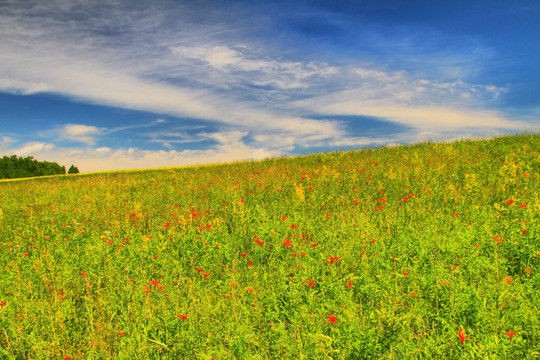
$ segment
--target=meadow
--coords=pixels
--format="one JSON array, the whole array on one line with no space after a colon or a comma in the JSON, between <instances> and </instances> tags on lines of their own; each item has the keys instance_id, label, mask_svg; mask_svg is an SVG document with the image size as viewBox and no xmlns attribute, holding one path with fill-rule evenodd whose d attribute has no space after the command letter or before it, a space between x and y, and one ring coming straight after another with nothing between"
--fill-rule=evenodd
<instances>
[{"instance_id":1,"label":"meadow","mask_svg":"<svg viewBox=\"0 0 540 360\"><path fill-rule=\"evenodd\" d=\"M485 139L339 152L207 166L50 177L0 183L0 359L488 359L539 359L540 355L540 134L525 134Z\"/></svg>"}]
</instances>

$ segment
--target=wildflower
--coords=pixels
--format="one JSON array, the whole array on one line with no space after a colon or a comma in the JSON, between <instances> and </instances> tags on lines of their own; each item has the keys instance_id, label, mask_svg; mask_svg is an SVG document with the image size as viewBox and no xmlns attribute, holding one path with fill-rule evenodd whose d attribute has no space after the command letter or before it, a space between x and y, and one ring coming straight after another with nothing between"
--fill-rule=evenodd
<instances>
[{"instance_id":1,"label":"wildflower","mask_svg":"<svg viewBox=\"0 0 540 360\"><path fill-rule=\"evenodd\" d=\"M288 218L286 216L281 216L281 221L284 221Z\"/></svg>"},{"instance_id":2,"label":"wildflower","mask_svg":"<svg viewBox=\"0 0 540 360\"><path fill-rule=\"evenodd\" d=\"M261 241L256 234L255 236L254 234L254 242L261 246L264 246L264 241Z\"/></svg>"},{"instance_id":3,"label":"wildflower","mask_svg":"<svg viewBox=\"0 0 540 360\"><path fill-rule=\"evenodd\" d=\"M513 203L514 201L515 200L509 199L504 202L509 205Z\"/></svg>"},{"instance_id":4,"label":"wildflower","mask_svg":"<svg viewBox=\"0 0 540 360\"><path fill-rule=\"evenodd\" d=\"M333 324L337 321L337 317L335 316L331 316L331 315L327 317L329 322Z\"/></svg>"},{"instance_id":5,"label":"wildflower","mask_svg":"<svg viewBox=\"0 0 540 360\"><path fill-rule=\"evenodd\" d=\"M408 274L408 272L404 271L401 273L405 276L409 275Z\"/></svg>"},{"instance_id":6,"label":"wildflower","mask_svg":"<svg viewBox=\"0 0 540 360\"><path fill-rule=\"evenodd\" d=\"M291 225L291 229L293 229L297 228L297 225L293 224Z\"/></svg>"},{"instance_id":7,"label":"wildflower","mask_svg":"<svg viewBox=\"0 0 540 360\"><path fill-rule=\"evenodd\" d=\"M253 288L249 287L247 289L248 293L251 293L255 290Z\"/></svg>"},{"instance_id":8,"label":"wildflower","mask_svg":"<svg viewBox=\"0 0 540 360\"><path fill-rule=\"evenodd\" d=\"M125 333L125 331L119 331L117 332L118 336L123 336Z\"/></svg>"},{"instance_id":9,"label":"wildflower","mask_svg":"<svg viewBox=\"0 0 540 360\"><path fill-rule=\"evenodd\" d=\"M519 208L524 208L528 206L528 204L526 203L522 203L524 204L519 205Z\"/></svg>"},{"instance_id":10,"label":"wildflower","mask_svg":"<svg viewBox=\"0 0 540 360\"><path fill-rule=\"evenodd\" d=\"M177 318L179 318L183 321L190 315L177 315Z\"/></svg>"},{"instance_id":11,"label":"wildflower","mask_svg":"<svg viewBox=\"0 0 540 360\"><path fill-rule=\"evenodd\" d=\"M0 301L0 307L1 307L5 306L7 302L5 301Z\"/></svg>"},{"instance_id":12,"label":"wildflower","mask_svg":"<svg viewBox=\"0 0 540 360\"><path fill-rule=\"evenodd\" d=\"M207 273L202 273L202 275L205 279L206 278L211 274Z\"/></svg>"},{"instance_id":13,"label":"wildflower","mask_svg":"<svg viewBox=\"0 0 540 360\"><path fill-rule=\"evenodd\" d=\"M330 256L327 261L327 263L330 263L331 264L335 262L336 261L340 260L340 257L338 257Z\"/></svg>"},{"instance_id":14,"label":"wildflower","mask_svg":"<svg viewBox=\"0 0 540 360\"><path fill-rule=\"evenodd\" d=\"M203 269L197 268L195 268L196 271L200 273Z\"/></svg>"},{"instance_id":15,"label":"wildflower","mask_svg":"<svg viewBox=\"0 0 540 360\"><path fill-rule=\"evenodd\" d=\"M464 333L463 329L459 329L458 334L461 345L462 344L464 343L466 336Z\"/></svg>"},{"instance_id":16,"label":"wildflower","mask_svg":"<svg viewBox=\"0 0 540 360\"><path fill-rule=\"evenodd\" d=\"M513 282L513 279L509 277L505 277L504 280L507 284L509 284Z\"/></svg>"},{"instance_id":17,"label":"wildflower","mask_svg":"<svg viewBox=\"0 0 540 360\"><path fill-rule=\"evenodd\" d=\"M415 297L417 295L414 291L409 294L413 297Z\"/></svg>"},{"instance_id":18,"label":"wildflower","mask_svg":"<svg viewBox=\"0 0 540 360\"><path fill-rule=\"evenodd\" d=\"M286 241L281 244L284 246L289 247L293 246L293 244L288 238Z\"/></svg>"},{"instance_id":19,"label":"wildflower","mask_svg":"<svg viewBox=\"0 0 540 360\"><path fill-rule=\"evenodd\" d=\"M511 339L517 332L515 331L505 331L504 333Z\"/></svg>"},{"instance_id":20,"label":"wildflower","mask_svg":"<svg viewBox=\"0 0 540 360\"><path fill-rule=\"evenodd\" d=\"M458 267L455 265L451 265L451 269L454 270Z\"/></svg>"},{"instance_id":21,"label":"wildflower","mask_svg":"<svg viewBox=\"0 0 540 360\"><path fill-rule=\"evenodd\" d=\"M246 257L247 255L247 253L242 253L240 254L242 257Z\"/></svg>"},{"instance_id":22,"label":"wildflower","mask_svg":"<svg viewBox=\"0 0 540 360\"><path fill-rule=\"evenodd\" d=\"M500 244L504 241L498 236L493 236L493 239L498 243Z\"/></svg>"},{"instance_id":23,"label":"wildflower","mask_svg":"<svg viewBox=\"0 0 540 360\"><path fill-rule=\"evenodd\" d=\"M378 207L373 210L377 212L384 209L384 206L378 206Z\"/></svg>"},{"instance_id":24,"label":"wildflower","mask_svg":"<svg viewBox=\"0 0 540 360\"><path fill-rule=\"evenodd\" d=\"M72 357L70 356L66 356L68 355L64 356L63 360L72 360Z\"/></svg>"},{"instance_id":25,"label":"wildflower","mask_svg":"<svg viewBox=\"0 0 540 360\"><path fill-rule=\"evenodd\" d=\"M254 261L253 260L249 260L248 263L250 266L253 265Z\"/></svg>"},{"instance_id":26,"label":"wildflower","mask_svg":"<svg viewBox=\"0 0 540 360\"><path fill-rule=\"evenodd\" d=\"M319 243L314 243L310 245L313 246L315 248L318 244Z\"/></svg>"},{"instance_id":27,"label":"wildflower","mask_svg":"<svg viewBox=\"0 0 540 360\"><path fill-rule=\"evenodd\" d=\"M461 215L461 213L454 213L453 216L457 217Z\"/></svg>"},{"instance_id":28,"label":"wildflower","mask_svg":"<svg viewBox=\"0 0 540 360\"><path fill-rule=\"evenodd\" d=\"M314 281L310 279L308 281L307 279L308 285L312 288L314 288L316 284L315 281Z\"/></svg>"},{"instance_id":29,"label":"wildflower","mask_svg":"<svg viewBox=\"0 0 540 360\"><path fill-rule=\"evenodd\" d=\"M237 286L237 284L232 282L229 284L232 288L233 287Z\"/></svg>"},{"instance_id":30,"label":"wildflower","mask_svg":"<svg viewBox=\"0 0 540 360\"><path fill-rule=\"evenodd\" d=\"M352 281L348 281L347 284L347 285L350 289L351 287L352 289L353 283Z\"/></svg>"},{"instance_id":31,"label":"wildflower","mask_svg":"<svg viewBox=\"0 0 540 360\"><path fill-rule=\"evenodd\" d=\"M230 299L231 298L231 294L229 293L228 293L224 295Z\"/></svg>"},{"instance_id":32,"label":"wildflower","mask_svg":"<svg viewBox=\"0 0 540 360\"><path fill-rule=\"evenodd\" d=\"M81 272L81 276L85 277L87 274L87 272L83 272L85 271Z\"/></svg>"},{"instance_id":33,"label":"wildflower","mask_svg":"<svg viewBox=\"0 0 540 360\"><path fill-rule=\"evenodd\" d=\"M523 229L521 230L522 234L526 234L527 232L527 230L525 229Z\"/></svg>"},{"instance_id":34,"label":"wildflower","mask_svg":"<svg viewBox=\"0 0 540 360\"><path fill-rule=\"evenodd\" d=\"M158 258L158 255L153 255L153 258L156 259Z\"/></svg>"}]
</instances>

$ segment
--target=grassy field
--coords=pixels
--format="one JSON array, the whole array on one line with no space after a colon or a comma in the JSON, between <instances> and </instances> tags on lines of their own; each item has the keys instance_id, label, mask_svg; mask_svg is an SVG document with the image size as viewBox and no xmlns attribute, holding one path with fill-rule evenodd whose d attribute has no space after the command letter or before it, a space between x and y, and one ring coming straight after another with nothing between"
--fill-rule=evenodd
<instances>
[{"instance_id":1,"label":"grassy field","mask_svg":"<svg viewBox=\"0 0 540 360\"><path fill-rule=\"evenodd\" d=\"M200 167L57 177L0 183L0 359L440 359L539 359L540 355L540 134L529 134L484 140L435 143Z\"/></svg>"}]
</instances>

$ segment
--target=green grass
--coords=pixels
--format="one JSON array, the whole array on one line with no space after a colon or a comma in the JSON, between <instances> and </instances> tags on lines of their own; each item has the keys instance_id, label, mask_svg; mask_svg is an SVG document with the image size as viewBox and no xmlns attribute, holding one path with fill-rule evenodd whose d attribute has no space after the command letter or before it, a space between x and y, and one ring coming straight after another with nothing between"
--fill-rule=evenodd
<instances>
[{"instance_id":1,"label":"green grass","mask_svg":"<svg viewBox=\"0 0 540 360\"><path fill-rule=\"evenodd\" d=\"M199 167L56 177L0 183L0 358L5 359L513 359L540 358L540 134L528 134L483 140L424 144ZM463 344L457 332L461 330L465 336Z\"/></svg>"}]
</instances>

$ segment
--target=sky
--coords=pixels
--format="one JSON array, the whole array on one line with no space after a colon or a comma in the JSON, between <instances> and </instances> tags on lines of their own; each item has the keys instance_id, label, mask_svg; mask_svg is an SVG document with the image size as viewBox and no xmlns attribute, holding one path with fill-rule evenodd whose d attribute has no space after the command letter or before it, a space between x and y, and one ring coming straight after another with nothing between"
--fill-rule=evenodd
<instances>
[{"instance_id":1,"label":"sky","mask_svg":"<svg viewBox=\"0 0 540 360\"><path fill-rule=\"evenodd\" d=\"M536 0L406 0L327 0L226 0L115 0L0 0L0 156L16 154L78 167L81 172L203 164L352 149L540 131L540 2Z\"/></svg>"}]
</instances>

